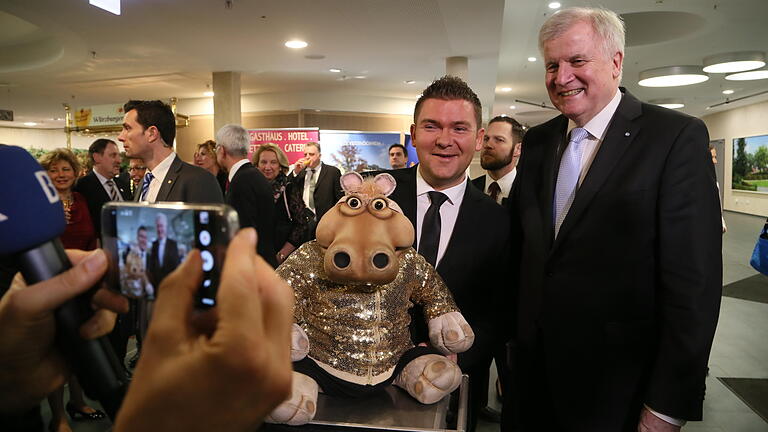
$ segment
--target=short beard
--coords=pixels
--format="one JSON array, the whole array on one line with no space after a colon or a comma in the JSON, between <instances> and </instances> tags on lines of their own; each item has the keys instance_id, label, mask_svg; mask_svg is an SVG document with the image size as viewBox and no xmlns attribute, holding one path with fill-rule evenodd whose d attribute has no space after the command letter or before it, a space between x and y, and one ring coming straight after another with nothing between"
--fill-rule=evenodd
<instances>
[{"instance_id":1,"label":"short beard","mask_svg":"<svg viewBox=\"0 0 768 432\"><path fill-rule=\"evenodd\" d=\"M502 159L494 158L487 162L485 162L481 154L481 166L484 170L491 171L495 171L503 168L512 163L513 157L513 151L510 151L505 158Z\"/></svg>"}]
</instances>

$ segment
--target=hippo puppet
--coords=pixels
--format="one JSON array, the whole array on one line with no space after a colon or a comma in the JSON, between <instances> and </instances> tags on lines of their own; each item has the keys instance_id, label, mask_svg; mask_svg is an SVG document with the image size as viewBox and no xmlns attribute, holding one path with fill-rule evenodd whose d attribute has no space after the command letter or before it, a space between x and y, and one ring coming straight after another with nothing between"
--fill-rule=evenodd
<instances>
[{"instance_id":1,"label":"hippo puppet","mask_svg":"<svg viewBox=\"0 0 768 432\"><path fill-rule=\"evenodd\" d=\"M457 364L441 354L464 352L473 344L474 336L471 328L459 311L448 289L433 267L413 249L414 229L397 204L386 197L396 188L395 179L387 173L366 181L356 172L341 176L342 187L346 193L318 223L316 240L304 244L276 270L295 291L295 322L292 334L292 360L294 364L292 395L268 416L267 422L297 425L308 423L315 415L318 391L335 396L357 397L376 392L393 383L424 404L435 403L458 387L461 379L461 372ZM410 339L408 309L415 304L424 309L432 347L414 346Z\"/></svg>"}]
</instances>

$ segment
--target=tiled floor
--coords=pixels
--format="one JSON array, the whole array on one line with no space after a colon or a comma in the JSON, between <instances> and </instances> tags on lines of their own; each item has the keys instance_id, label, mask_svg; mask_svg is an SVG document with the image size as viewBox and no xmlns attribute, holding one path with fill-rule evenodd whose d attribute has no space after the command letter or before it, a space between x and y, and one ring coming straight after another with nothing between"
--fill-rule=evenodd
<instances>
[{"instance_id":1,"label":"tiled floor","mask_svg":"<svg viewBox=\"0 0 768 432\"><path fill-rule=\"evenodd\" d=\"M723 297L720 318L710 361L710 376L707 380L707 393L704 405L704 422L690 422L682 429L686 432L768 432L768 424L757 415L715 377L768 378L768 338L765 333L768 328L768 304ZM756 274L748 263L756 237L766 219L726 211L725 217L729 230L724 236L723 254L724 268L724 285ZM107 421L91 423L75 423L72 428L78 432L104 431L110 429ZM477 432L498 431L498 425L481 421ZM45 415L47 416L47 403L43 403ZM492 380L495 380L495 371L492 367ZM495 397L488 397L493 402Z\"/></svg>"}]
</instances>

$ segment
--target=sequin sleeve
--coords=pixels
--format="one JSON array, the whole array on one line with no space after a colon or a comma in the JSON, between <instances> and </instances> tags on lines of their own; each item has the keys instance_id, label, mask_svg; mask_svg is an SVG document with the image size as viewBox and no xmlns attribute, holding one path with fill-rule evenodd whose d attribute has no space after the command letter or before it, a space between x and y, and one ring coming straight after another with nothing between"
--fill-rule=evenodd
<instances>
[{"instance_id":1,"label":"sequin sleeve","mask_svg":"<svg viewBox=\"0 0 768 432\"><path fill-rule=\"evenodd\" d=\"M431 265L420 255L412 248L405 252L403 259L404 266L402 273L406 275L411 275L408 282L411 286L412 293L411 297L411 301L415 304L423 307L424 314L426 321L432 319L449 312L459 311L450 291L432 265Z\"/></svg>"}]
</instances>

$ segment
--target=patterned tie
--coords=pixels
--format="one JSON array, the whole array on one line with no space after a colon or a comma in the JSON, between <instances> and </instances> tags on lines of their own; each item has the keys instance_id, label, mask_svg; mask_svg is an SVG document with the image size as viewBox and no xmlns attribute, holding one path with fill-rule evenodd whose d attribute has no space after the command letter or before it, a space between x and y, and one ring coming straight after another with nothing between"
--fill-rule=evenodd
<instances>
[{"instance_id":1,"label":"patterned tie","mask_svg":"<svg viewBox=\"0 0 768 432\"><path fill-rule=\"evenodd\" d=\"M108 187L110 200L113 201L117 201L118 199L118 192L112 179L107 179L106 184Z\"/></svg>"},{"instance_id":2,"label":"patterned tie","mask_svg":"<svg viewBox=\"0 0 768 432\"><path fill-rule=\"evenodd\" d=\"M499 185L498 182L494 181L489 185L489 189L488 190L490 194L491 199L492 199L498 203L498 198L500 194L501 190Z\"/></svg>"},{"instance_id":3,"label":"patterned tie","mask_svg":"<svg viewBox=\"0 0 768 432\"><path fill-rule=\"evenodd\" d=\"M440 240L441 227L440 206L449 198L445 194L435 191L427 192L431 203L424 217L421 236L418 251L429 263L435 266L437 258Z\"/></svg>"},{"instance_id":4,"label":"patterned tie","mask_svg":"<svg viewBox=\"0 0 768 432\"><path fill-rule=\"evenodd\" d=\"M154 178L153 174L151 172L147 171L144 177L144 179L141 190L140 201L146 201L149 189L150 184Z\"/></svg>"},{"instance_id":5,"label":"patterned tie","mask_svg":"<svg viewBox=\"0 0 768 432\"><path fill-rule=\"evenodd\" d=\"M569 143L562 156L558 174L555 192L555 201L553 218L555 237L556 237L564 219L570 208L575 196L581 171L582 142L589 134L585 128L575 128L571 131Z\"/></svg>"},{"instance_id":6,"label":"patterned tie","mask_svg":"<svg viewBox=\"0 0 768 432\"><path fill-rule=\"evenodd\" d=\"M307 175L309 178L308 203L308 207L313 211L315 210L314 193L316 185L315 178L314 173L315 175L315 169L311 168L308 171Z\"/></svg>"}]
</instances>

